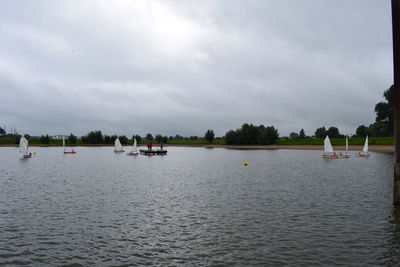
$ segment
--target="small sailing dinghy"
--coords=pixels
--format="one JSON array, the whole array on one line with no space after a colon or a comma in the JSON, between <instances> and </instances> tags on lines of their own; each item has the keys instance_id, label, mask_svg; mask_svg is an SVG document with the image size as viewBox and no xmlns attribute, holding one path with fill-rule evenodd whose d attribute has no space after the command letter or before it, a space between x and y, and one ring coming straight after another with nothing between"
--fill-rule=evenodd
<instances>
[{"instance_id":1,"label":"small sailing dinghy","mask_svg":"<svg viewBox=\"0 0 400 267\"><path fill-rule=\"evenodd\" d=\"M23 135L20 139L19 148L21 153L23 153L23 158L31 158L32 155L33 154L28 152L28 141Z\"/></svg>"},{"instance_id":2,"label":"small sailing dinghy","mask_svg":"<svg viewBox=\"0 0 400 267\"><path fill-rule=\"evenodd\" d=\"M74 154L77 152L73 149L70 151L66 151L65 146L65 140L63 137L63 142L64 154Z\"/></svg>"},{"instance_id":3,"label":"small sailing dinghy","mask_svg":"<svg viewBox=\"0 0 400 267\"><path fill-rule=\"evenodd\" d=\"M138 155L137 148L137 142L136 138L134 138L134 142L132 147L132 151L126 154L130 156L134 156Z\"/></svg>"},{"instance_id":4,"label":"small sailing dinghy","mask_svg":"<svg viewBox=\"0 0 400 267\"><path fill-rule=\"evenodd\" d=\"M116 153L125 152L123 149L122 145L119 139L120 138L116 138L115 143L115 147L114 152Z\"/></svg>"},{"instance_id":5,"label":"small sailing dinghy","mask_svg":"<svg viewBox=\"0 0 400 267\"><path fill-rule=\"evenodd\" d=\"M356 157L369 157L370 155L368 151L369 147L368 146L368 134L366 137L365 143L363 149L363 151L362 152L358 152L356 155L358 156Z\"/></svg>"},{"instance_id":6,"label":"small sailing dinghy","mask_svg":"<svg viewBox=\"0 0 400 267\"><path fill-rule=\"evenodd\" d=\"M331 159L329 158L335 159L339 158L338 157L336 153L334 151L329 138L327 135L324 141L324 154L321 156L324 158Z\"/></svg>"},{"instance_id":7,"label":"small sailing dinghy","mask_svg":"<svg viewBox=\"0 0 400 267\"><path fill-rule=\"evenodd\" d=\"M350 156L350 154L348 152L348 137L346 137L346 150L344 154L341 154L341 158L349 158Z\"/></svg>"}]
</instances>

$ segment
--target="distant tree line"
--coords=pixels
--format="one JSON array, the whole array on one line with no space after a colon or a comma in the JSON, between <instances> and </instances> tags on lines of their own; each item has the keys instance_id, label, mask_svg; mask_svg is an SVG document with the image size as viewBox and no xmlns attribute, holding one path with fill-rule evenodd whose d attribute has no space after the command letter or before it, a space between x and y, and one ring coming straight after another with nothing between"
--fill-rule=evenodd
<instances>
[{"instance_id":1,"label":"distant tree line","mask_svg":"<svg viewBox=\"0 0 400 267\"><path fill-rule=\"evenodd\" d=\"M278 130L274 126L270 126L266 127L264 125L256 126L252 124L244 123L240 129L232 130L228 131L225 135L225 141L227 144L248 145L269 145L275 143L279 136Z\"/></svg>"}]
</instances>

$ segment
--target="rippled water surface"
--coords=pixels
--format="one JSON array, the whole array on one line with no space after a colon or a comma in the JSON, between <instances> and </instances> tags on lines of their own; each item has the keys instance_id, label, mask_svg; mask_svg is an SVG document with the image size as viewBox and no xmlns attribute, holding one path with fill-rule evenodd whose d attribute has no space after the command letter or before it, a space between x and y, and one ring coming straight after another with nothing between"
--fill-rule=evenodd
<instances>
[{"instance_id":1,"label":"rippled water surface","mask_svg":"<svg viewBox=\"0 0 400 267\"><path fill-rule=\"evenodd\" d=\"M63 155L61 148L31 148L38 153L30 160L21 160L17 148L0 148L0 265L58 266L62 265L141 266L284 266L342 265L347 266L400 265L400 213L392 208L393 158L392 154L374 153L370 159L354 158L338 160L322 160L320 151L297 151L293 150L259 151L194 148L168 148L168 156L145 156L129 157L124 154L114 154L111 147L79 148L77 155ZM243 161L249 161L248 167L243 166Z\"/></svg>"}]
</instances>

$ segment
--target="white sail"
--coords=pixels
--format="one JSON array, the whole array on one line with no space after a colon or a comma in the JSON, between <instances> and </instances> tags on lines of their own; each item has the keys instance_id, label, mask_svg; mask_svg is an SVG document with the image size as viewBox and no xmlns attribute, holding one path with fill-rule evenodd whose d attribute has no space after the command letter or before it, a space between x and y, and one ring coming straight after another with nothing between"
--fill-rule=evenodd
<instances>
[{"instance_id":1,"label":"white sail","mask_svg":"<svg viewBox=\"0 0 400 267\"><path fill-rule=\"evenodd\" d=\"M134 138L133 151L136 152L137 152L137 142L136 138Z\"/></svg>"},{"instance_id":2,"label":"white sail","mask_svg":"<svg viewBox=\"0 0 400 267\"><path fill-rule=\"evenodd\" d=\"M327 135L324 141L324 149L325 153L332 153L334 152L330 140L328 136Z\"/></svg>"},{"instance_id":3,"label":"white sail","mask_svg":"<svg viewBox=\"0 0 400 267\"><path fill-rule=\"evenodd\" d=\"M63 140L63 147L65 153L65 139L63 137L62 142Z\"/></svg>"},{"instance_id":4,"label":"white sail","mask_svg":"<svg viewBox=\"0 0 400 267\"><path fill-rule=\"evenodd\" d=\"M19 143L20 152L26 155L27 153L28 155L28 142L26 138L22 136L20 139L20 145Z\"/></svg>"},{"instance_id":5,"label":"white sail","mask_svg":"<svg viewBox=\"0 0 400 267\"><path fill-rule=\"evenodd\" d=\"M346 137L346 152L348 152L348 137Z\"/></svg>"},{"instance_id":6,"label":"white sail","mask_svg":"<svg viewBox=\"0 0 400 267\"><path fill-rule=\"evenodd\" d=\"M115 150L122 150L122 146L120 141L118 137L115 141Z\"/></svg>"},{"instance_id":7,"label":"white sail","mask_svg":"<svg viewBox=\"0 0 400 267\"><path fill-rule=\"evenodd\" d=\"M368 153L368 136L366 136L365 145L364 143L363 151L364 153Z\"/></svg>"}]
</instances>

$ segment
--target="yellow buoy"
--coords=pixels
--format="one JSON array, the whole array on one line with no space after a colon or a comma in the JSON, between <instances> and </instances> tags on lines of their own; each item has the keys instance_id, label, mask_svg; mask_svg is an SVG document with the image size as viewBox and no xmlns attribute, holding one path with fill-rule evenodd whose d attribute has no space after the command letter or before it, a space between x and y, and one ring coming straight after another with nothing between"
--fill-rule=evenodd
<instances>
[{"instance_id":1,"label":"yellow buoy","mask_svg":"<svg viewBox=\"0 0 400 267\"><path fill-rule=\"evenodd\" d=\"M248 163L246 160L243 164L244 164L245 167L246 165L247 167Z\"/></svg>"}]
</instances>

